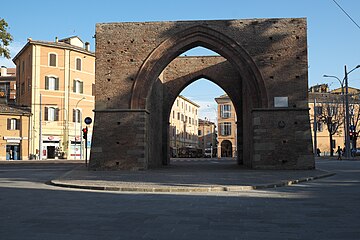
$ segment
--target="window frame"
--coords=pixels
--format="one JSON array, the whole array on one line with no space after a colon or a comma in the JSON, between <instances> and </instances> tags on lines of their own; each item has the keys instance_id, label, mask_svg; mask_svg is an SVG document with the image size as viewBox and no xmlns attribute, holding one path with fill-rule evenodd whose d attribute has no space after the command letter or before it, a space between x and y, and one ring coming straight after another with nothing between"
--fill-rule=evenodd
<instances>
[{"instance_id":1,"label":"window frame","mask_svg":"<svg viewBox=\"0 0 360 240\"><path fill-rule=\"evenodd\" d=\"M220 131L220 135L223 136L231 136L232 134L232 126L231 122L223 122L219 124Z\"/></svg>"},{"instance_id":2,"label":"window frame","mask_svg":"<svg viewBox=\"0 0 360 240\"><path fill-rule=\"evenodd\" d=\"M57 53L51 52L49 52L48 55L48 66L51 67L57 67L58 65L58 57ZM52 65L51 56L54 55L55 57L55 65Z\"/></svg>"},{"instance_id":3,"label":"window frame","mask_svg":"<svg viewBox=\"0 0 360 240\"><path fill-rule=\"evenodd\" d=\"M55 76L51 75L49 76L45 76L45 90L56 91L60 90L59 89L59 78ZM54 79L54 83L53 84L49 84L51 83L50 80L53 79ZM51 85L51 89L50 87Z\"/></svg>"},{"instance_id":4,"label":"window frame","mask_svg":"<svg viewBox=\"0 0 360 240\"><path fill-rule=\"evenodd\" d=\"M229 104L221 104L220 107L220 117L225 119L230 118L231 118L231 105Z\"/></svg>"},{"instance_id":5,"label":"window frame","mask_svg":"<svg viewBox=\"0 0 360 240\"><path fill-rule=\"evenodd\" d=\"M84 87L83 89L84 82L82 80L78 79L73 79L73 93L82 94L84 93Z\"/></svg>"},{"instance_id":6,"label":"window frame","mask_svg":"<svg viewBox=\"0 0 360 240\"><path fill-rule=\"evenodd\" d=\"M75 69L78 71L82 71L82 58L78 57L76 57L75 60Z\"/></svg>"}]
</instances>

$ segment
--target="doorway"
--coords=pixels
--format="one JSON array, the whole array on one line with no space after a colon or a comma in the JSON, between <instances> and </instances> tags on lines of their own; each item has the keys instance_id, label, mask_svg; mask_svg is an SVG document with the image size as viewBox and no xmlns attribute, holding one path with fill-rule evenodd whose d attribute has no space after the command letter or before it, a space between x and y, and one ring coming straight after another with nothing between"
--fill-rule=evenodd
<instances>
[{"instance_id":1,"label":"doorway","mask_svg":"<svg viewBox=\"0 0 360 240\"><path fill-rule=\"evenodd\" d=\"M223 142L222 140L221 147L221 157L233 157L232 154L232 143L228 140L224 140Z\"/></svg>"}]
</instances>

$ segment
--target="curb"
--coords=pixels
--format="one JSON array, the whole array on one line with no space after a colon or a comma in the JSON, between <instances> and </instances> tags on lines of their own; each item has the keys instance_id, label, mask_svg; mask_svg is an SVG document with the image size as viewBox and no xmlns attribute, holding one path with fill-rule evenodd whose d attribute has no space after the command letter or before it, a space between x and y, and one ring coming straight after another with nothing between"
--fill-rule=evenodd
<instances>
[{"instance_id":1,"label":"curb","mask_svg":"<svg viewBox=\"0 0 360 240\"><path fill-rule=\"evenodd\" d=\"M207 187L129 187L125 186L121 187L109 186L102 186L86 185L67 183L60 180L49 180L46 184L59 187L72 188L76 189L97 190L109 191L132 192L141 192L145 193L154 192L160 193L178 192L231 192L244 191L264 189L271 188L275 188L289 186L303 182L306 182L335 175L335 173L329 173L331 172L317 176L303 178L295 180L284 181L277 183L258 185L250 186L252 185L236 186L229 186Z\"/></svg>"}]
</instances>

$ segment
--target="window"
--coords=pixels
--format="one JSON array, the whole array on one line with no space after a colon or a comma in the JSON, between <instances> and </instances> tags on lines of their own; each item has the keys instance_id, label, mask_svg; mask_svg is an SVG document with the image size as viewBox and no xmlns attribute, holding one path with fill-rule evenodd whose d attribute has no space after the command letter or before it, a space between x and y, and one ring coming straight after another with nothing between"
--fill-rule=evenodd
<instances>
[{"instance_id":1,"label":"window","mask_svg":"<svg viewBox=\"0 0 360 240\"><path fill-rule=\"evenodd\" d=\"M76 70L81 71L82 67L82 59L80 58L76 58Z\"/></svg>"},{"instance_id":2,"label":"window","mask_svg":"<svg viewBox=\"0 0 360 240\"><path fill-rule=\"evenodd\" d=\"M80 123L81 121L81 115L80 117L81 113L81 110L79 109L73 109L73 122L75 122Z\"/></svg>"},{"instance_id":3,"label":"window","mask_svg":"<svg viewBox=\"0 0 360 240\"><path fill-rule=\"evenodd\" d=\"M95 92L96 88L95 90L95 84L93 82L92 87L92 96L95 96Z\"/></svg>"},{"instance_id":4,"label":"window","mask_svg":"<svg viewBox=\"0 0 360 240\"><path fill-rule=\"evenodd\" d=\"M73 83L73 92L76 93L81 93L82 95L83 91L83 82L79 80L74 80Z\"/></svg>"},{"instance_id":5,"label":"window","mask_svg":"<svg viewBox=\"0 0 360 240\"><path fill-rule=\"evenodd\" d=\"M59 109L54 107L45 107L45 121L58 121L59 119Z\"/></svg>"},{"instance_id":6,"label":"window","mask_svg":"<svg viewBox=\"0 0 360 240\"><path fill-rule=\"evenodd\" d=\"M180 120L180 112L178 112L177 115L177 119Z\"/></svg>"},{"instance_id":7,"label":"window","mask_svg":"<svg viewBox=\"0 0 360 240\"><path fill-rule=\"evenodd\" d=\"M179 106L179 100L177 100L177 106Z\"/></svg>"},{"instance_id":8,"label":"window","mask_svg":"<svg viewBox=\"0 0 360 240\"><path fill-rule=\"evenodd\" d=\"M181 121L184 121L184 116L185 115L181 114Z\"/></svg>"},{"instance_id":9,"label":"window","mask_svg":"<svg viewBox=\"0 0 360 240\"><path fill-rule=\"evenodd\" d=\"M220 135L224 136L228 136L231 135L231 123L229 122L226 122L218 124L220 125Z\"/></svg>"},{"instance_id":10,"label":"window","mask_svg":"<svg viewBox=\"0 0 360 240\"><path fill-rule=\"evenodd\" d=\"M173 120L175 117L175 112L173 110L172 114L173 118L172 116Z\"/></svg>"},{"instance_id":11,"label":"window","mask_svg":"<svg viewBox=\"0 0 360 240\"><path fill-rule=\"evenodd\" d=\"M7 130L19 130L20 128L20 119L10 118L12 119L7 119Z\"/></svg>"},{"instance_id":12,"label":"window","mask_svg":"<svg viewBox=\"0 0 360 240\"><path fill-rule=\"evenodd\" d=\"M52 53L50 53L49 56L49 66L57 67L55 66L57 66L57 58L56 54Z\"/></svg>"},{"instance_id":13,"label":"window","mask_svg":"<svg viewBox=\"0 0 360 240\"><path fill-rule=\"evenodd\" d=\"M201 136L202 135L202 131L200 130L198 130L198 136Z\"/></svg>"},{"instance_id":14,"label":"window","mask_svg":"<svg viewBox=\"0 0 360 240\"><path fill-rule=\"evenodd\" d=\"M45 89L48 90L59 90L59 78L54 77L50 77L46 76L45 79Z\"/></svg>"},{"instance_id":15,"label":"window","mask_svg":"<svg viewBox=\"0 0 360 240\"><path fill-rule=\"evenodd\" d=\"M227 105L229 104L225 105L221 105L220 108L221 106L220 111L220 116L223 118L230 118L231 116L231 105Z\"/></svg>"}]
</instances>

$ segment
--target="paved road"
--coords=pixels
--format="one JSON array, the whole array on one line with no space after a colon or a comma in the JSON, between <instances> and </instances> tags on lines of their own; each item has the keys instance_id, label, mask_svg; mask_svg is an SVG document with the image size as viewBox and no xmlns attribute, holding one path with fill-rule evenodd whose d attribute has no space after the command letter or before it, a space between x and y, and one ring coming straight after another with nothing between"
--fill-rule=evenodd
<instances>
[{"instance_id":1,"label":"paved road","mask_svg":"<svg viewBox=\"0 0 360 240\"><path fill-rule=\"evenodd\" d=\"M217 239L360 239L360 161L322 161L317 164L319 168L338 172L335 176L289 187L258 191L223 193L146 194L140 193L106 192L64 189L43 184L43 182L55 178L71 169L74 165L44 165L38 166L0 165L0 240L21 239L33 240L72 239Z\"/></svg>"}]
</instances>

